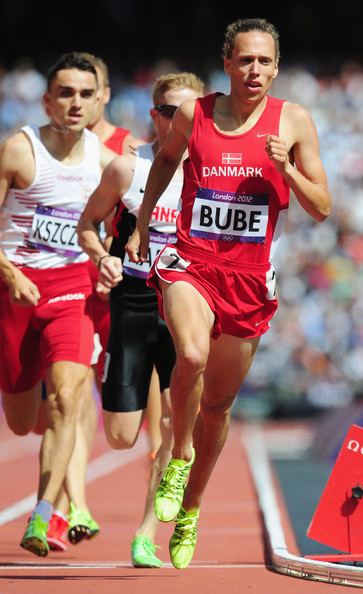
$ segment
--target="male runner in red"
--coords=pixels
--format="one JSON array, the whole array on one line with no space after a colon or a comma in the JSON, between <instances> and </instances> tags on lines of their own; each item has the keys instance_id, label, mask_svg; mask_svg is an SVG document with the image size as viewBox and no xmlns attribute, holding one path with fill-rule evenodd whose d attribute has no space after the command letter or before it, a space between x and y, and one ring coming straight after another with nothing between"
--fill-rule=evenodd
<instances>
[{"instance_id":1,"label":"male runner in red","mask_svg":"<svg viewBox=\"0 0 363 594\"><path fill-rule=\"evenodd\" d=\"M226 95L216 93L199 100L184 103L176 112L170 135L156 157L150 172L136 231L128 243L127 250L131 261L143 261L147 256L149 218L161 193L165 190L184 151L188 148L190 158L185 163L181 210L177 222L177 245L164 247L148 280L159 292L161 309L173 338L177 356L171 384L174 439L173 457L162 479L155 498L155 513L161 521L170 521L177 517L175 530L170 541L170 556L175 567L184 568L190 563L195 549L199 511L204 490L226 439L232 403L250 367L261 335L266 331L277 307L275 292L275 273L270 260L279 238L292 190L304 210L319 222L330 214L331 201L325 172L320 157L316 130L308 111L299 105L273 98L267 94L278 72L279 36L274 26L261 18L235 21L227 27L224 46L224 68L230 79L230 93Z\"/></svg>"}]
</instances>

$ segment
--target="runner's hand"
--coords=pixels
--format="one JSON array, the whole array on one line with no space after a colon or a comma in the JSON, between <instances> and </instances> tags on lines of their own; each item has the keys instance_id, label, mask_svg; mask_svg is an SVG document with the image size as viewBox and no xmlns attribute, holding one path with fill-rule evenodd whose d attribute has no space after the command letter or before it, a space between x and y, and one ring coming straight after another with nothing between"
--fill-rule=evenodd
<instances>
[{"instance_id":1,"label":"runner's hand","mask_svg":"<svg viewBox=\"0 0 363 594\"><path fill-rule=\"evenodd\" d=\"M20 270L16 270L14 277L9 285L9 289L10 299L15 303L20 306L29 307L37 305L39 301L40 297L40 293L37 286L25 275L20 271Z\"/></svg>"},{"instance_id":2,"label":"runner's hand","mask_svg":"<svg viewBox=\"0 0 363 594\"><path fill-rule=\"evenodd\" d=\"M289 163L289 154L287 146L284 140L279 137L275 135L268 135L265 148L268 155L273 162L277 170L282 173L286 168Z\"/></svg>"},{"instance_id":3,"label":"runner's hand","mask_svg":"<svg viewBox=\"0 0 363 594\"><path fill-rule=\"evenodd\" d=\"M136 228L126 244L125 248L131 261L136 263L141 262L147 261L148 256L149 242L149 231L147 227L145 230L140 230Z\"/></svg>"},{"instance_id":4,"label":"runner's hand","mask_svg":"<svg viewBox=\"0 0 363 594\"><path fill-rule=\"evenodd\" d=\"M123 277L122 272L122 263L120 258L116 257L110 255L110 256L105 257L100 261L99 270L99 275L97 284L96 289L97 293L107 295L111 289L117 285L121 281Z\"/></svg>"}]
</instances>

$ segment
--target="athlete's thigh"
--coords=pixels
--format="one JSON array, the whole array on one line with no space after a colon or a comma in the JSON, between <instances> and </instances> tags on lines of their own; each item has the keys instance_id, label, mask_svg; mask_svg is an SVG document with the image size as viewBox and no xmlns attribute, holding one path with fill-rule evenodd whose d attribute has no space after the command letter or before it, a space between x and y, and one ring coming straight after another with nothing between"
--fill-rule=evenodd
<instances>
[{"instance_id":1,"label":"athlete's thigh","mask_svg":"<svg viewBox=\"0 0 363 594\"><path fill-rule=\"evenodd\" d=\"M58 362L70 362L88 367L90 366L94 347L94 328L88 307L87 299L80 298L63 302L49 303L49 302L42 307L38 315L38 322L41 335L41 352L47 368ZM82 291L79 295L83 295Z\"/></svg>"},{"instance_id":2,"label":"athlete's thigh","mask_svg":"<svg viewBox=\"0 0 363 594\"><path fill-rule=\"evenodd\" d=\"M40 351L40 336L33 323L37 308L20 306L11 301L7 287L0 280L0 389L4 392L10 394L28 393L40 381L43 371L43 363Z\"/></svg>"},{"instance_id":3,"label":"athlete's thigh","mask_svg":"<svg viewBox=\"0 0 363 594\"><path fill-rule=\"evenodd\" d=\"M147 400L150 382L154 361L155 344L157 339L157 313L144 311L133 311L120 302L118 306L113 300L111 304L111 330L107 350L102 389L102 399L103 409L112 413L130 412L145 409L147 405Z\"/></svg>"},{"instance_id":4,"label":"athlete's thigh","mask_svg":"<svg viewBox=\"0 0 363 594\"><path fill-rule=\"evenodd\" d=\"M192 284L184 281L177 281L170 284L159 279L159 283L163 294L163 300L164 316L175 345L176 351L188 344L192 343L198 347L208 350L210 335L214 320L214 315L208 304L204 298Z\"/></svg>"},{"instance_id":5,"label":"athlete's thigh","mask_svg":"<svg viewBox=\"0 0 363 594\"><path fill-rule=\"evenodd\" d=\"M224 334L217 339L211 341L210 353L206 370L204 374L204 397L211 403L223 402L225 399L232 401L235 396L238 392L250 368L259 342L259 337L251 339L243 339Z\"/></svg>"},{"instance_id":6,"label":"athlete's thigh","mask_svg":"<svg viewBox=\"0 0 363 594\"><path fill-rule=\"evenodd\" d=\"M45 380L47 392L47 400L51 399L61 391L66 391L75 395L73 396L78 396L82 385L86 378L89 371L89 367L85 365L71 361L56 361L48 367L45 373Z\"/></svg>"}]
</instances>

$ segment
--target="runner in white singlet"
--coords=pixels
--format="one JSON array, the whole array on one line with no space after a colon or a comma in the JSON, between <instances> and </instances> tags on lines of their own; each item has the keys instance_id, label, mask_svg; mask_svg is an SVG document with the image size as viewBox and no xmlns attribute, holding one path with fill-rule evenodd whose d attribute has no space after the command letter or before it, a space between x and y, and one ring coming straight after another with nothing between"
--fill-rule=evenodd
<instances>
[{"instance_id":1,"label":"runner in white singlet","mask_svg":"<svg viewBox=\"0 0 363 594\"><path fill-rule=\"evenodd\" d=\"M27 127L8 139L1 147L0 158L0 306L2 314L0 321L0 383L4 413L10 429L20 436L32 430L36 423L40 404L40 381L45 378L48 408L48 424L42 440L40 461L39 500L31 517L21 543L24 548L40 556L48 554L47 530L54 503L65 478L68 464L73 451L80 390L90 364L93 347L93 325L87 301L91 290L88 272L87 257L79 246L75 229L80 213L100 177L100 168L113 158L114 154L100 146L96 136L85 130L97 100L97 75L92 64L74 52L65 55L49 70L47 90L44 97L44 105L51 122L39 129Z\"/></svg>"}]
</instances>

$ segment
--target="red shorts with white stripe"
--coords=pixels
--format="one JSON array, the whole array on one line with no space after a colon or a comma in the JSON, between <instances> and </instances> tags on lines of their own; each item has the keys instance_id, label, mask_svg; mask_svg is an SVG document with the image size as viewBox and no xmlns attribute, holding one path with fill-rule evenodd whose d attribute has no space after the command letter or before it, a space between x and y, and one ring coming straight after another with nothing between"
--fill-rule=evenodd
<instances>
[{"instance_id":1,"label":"red shorts with white stripe","mask_svg":"<svg viewBox=\"0 0 363 594\"><path fill-rule=\"evenodd\" d=\"M21 268L22 272L36 284L41 295L38 305L30 307L17 305L10 300L8 287L0 281L0 388L7 393L17 393L32 389L44 375L45 370L53 363L59 361L70 361L89 366L93 349L93 325L89 310L89 297L92 292L87 263L43 270Z\"/></svg>"},{"instance_id":2,"label":"red shorts with white stripe","mask_svg":"<svg viewBox=\"0 0 363 594\"><path fill-rule=\"evenodd\" d=\"M151 270L148 279L147 284L157 291L160 314L163 316L162 294L158 285L158 277L168 283L182 281L190 283L206 300L215 317L212 336L217 339L220 334L227 334L244 339L250 339L261 335L269 329L271 320L278 306L278 302L275 296L276 277L274 268L269 263L265 265L245 264L237 265L226 260L207 255L199 250L189 250L184 246L167 245L160 253Z\"/></svg>"}]
</instances>

